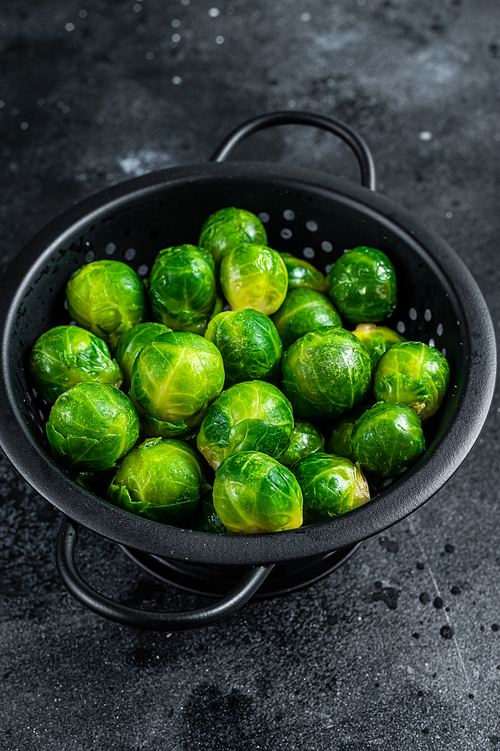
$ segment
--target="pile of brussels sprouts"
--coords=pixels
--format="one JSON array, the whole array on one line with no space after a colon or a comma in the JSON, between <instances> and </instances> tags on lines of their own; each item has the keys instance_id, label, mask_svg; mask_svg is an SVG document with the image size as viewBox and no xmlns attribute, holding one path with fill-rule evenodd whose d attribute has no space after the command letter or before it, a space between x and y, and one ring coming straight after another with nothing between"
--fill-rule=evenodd
<instances>
[{"instance_id":1,"label":"pile of brussels sprouts","mask_svg":"<svg viewBox=\"0 0 500 751\"><path fill-rule=\"evenodd\" d=\"M287 530L326 520L365 504L387 482L405 472L426 450L422 423L439 409L451 375L444 355L422 342L408 341L387 326L380 325L396 308L396 279L391 260L380 250L362 246L343 252L325 276L309 262L268 247L265 228L257 216L243 209L224 208L211 215L202 227L198 243L160 249L146 283L127 264L112 260L94 261L78 269L69 279L66 292L69 313L76 324L56 326L40 336L30 354L30 374L36 390L52 405L45 431L54 457L81 484L125 510L157 522L217 533L257 533Z\"/></svg>"}]
</instances>

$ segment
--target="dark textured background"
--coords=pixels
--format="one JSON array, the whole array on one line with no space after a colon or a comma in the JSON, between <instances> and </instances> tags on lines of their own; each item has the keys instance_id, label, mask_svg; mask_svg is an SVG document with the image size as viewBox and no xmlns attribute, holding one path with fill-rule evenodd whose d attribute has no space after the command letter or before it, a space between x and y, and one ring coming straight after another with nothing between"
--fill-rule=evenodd
<instances>
[{"instance_id":1,"label":"dark textured background","mask_svg":"<svg viewBox=\"0 0 500 751\"><path fill-rule=\"evenodd\" d=\"M54 547L60 516L25 484L5 459L0 462L0 749L79 751L95 748L121 751L296 750L342 751L500 748L500 639L498 462L500 401L497 395L480 441L454 478L419 511L384 534L365 543L342 569L306 590L283 598L250 603L238 615L205 630L161 635L123 628L89 613L66 593L55 570ZM489 305L496 328L500 320L499 221L499 120L500 12L497 0L342 0L224 1L100 0L3 0L0 10L1 50L1 265L3 270L33 233L66 207L110 184L158 168L205 160L224 134L245 118L274 109L306 109L343 118L359 130L374 152L381 192L402 204L447 239L475 275ZM206 600L154 583L112 545L84 531L80 540L79 566L93 584L128 603L166 609L191 608ZM257 136L240 148L239 156L316 167L358 179L354 161L331 135L288 126Z\"/></svg>"}]
</instances>

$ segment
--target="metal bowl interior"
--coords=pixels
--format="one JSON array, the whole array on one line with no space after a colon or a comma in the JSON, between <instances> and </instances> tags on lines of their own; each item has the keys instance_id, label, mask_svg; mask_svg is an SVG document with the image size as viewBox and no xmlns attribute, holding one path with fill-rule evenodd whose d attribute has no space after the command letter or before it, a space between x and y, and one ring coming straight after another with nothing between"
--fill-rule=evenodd
<instances>
[{"instance_id":1,"label":"metal bowl interior","mask_svg":"<svg viewBox=\"0 0 500 751\"><path fill-rule=\"evenodd\" d=\"M492 397L496 362L494 332L486 305L469 271L445 242L401 207L362 187L307 170L249 162L178 167L154 173L121 184L88 199L53 220L22 251L0 282L0 312L3 325L0 395L0 444L21 475L47 500L77 522L106 537L134 549L176 560L210 564L251 565L295 560L346 547L379 532L408 515L431 497L456 471L472 447L485 420ZM173 528L133 516L78 486L49 454L44 425L50 409L32 387L27 370L28 353L39 334L53 326L71 322L65 306L65 286L73 270L92 260L107 258L123 260L146 277L158 251L168 245L197 242L202 223L214 211L225 206L240 206L255 212L265 221L270 246L308 259L323 271L346 249L363 244L382 249L393 261L398 279L399 303L388 324L410 339L417 339L438 347L450 361L452 377L442 408L426 423L427 452L409 473L391 484L369 504L331 521L289 532L270 535L229 536L209 534Z\"/></svg>"}]
</instances>

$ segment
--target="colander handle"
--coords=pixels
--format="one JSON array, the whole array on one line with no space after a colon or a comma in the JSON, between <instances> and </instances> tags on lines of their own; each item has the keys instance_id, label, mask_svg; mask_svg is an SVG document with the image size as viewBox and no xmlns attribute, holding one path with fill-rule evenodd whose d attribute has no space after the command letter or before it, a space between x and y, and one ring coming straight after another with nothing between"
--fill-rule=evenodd
<instances>
[{"instance_id":1,"label":"colander handle","mask_svg":"<svg viewBox=\"0 0 500 751\"><path fill-rule=\"evenodd\" d=\"M376 189L376 182L375 169L372 155L366 143L354 129L339 119L303 111L278 111L254 117L241 124L230 133L219 145L211 157L209 161L224 162L236 145L255 132L279 125L296 124L313 126L328 131L341 138L352 150L356 157L360 168L362 185L373 191Z\"/></svg>"},{"instance_id":2,"label":"colander handle","mask_svg":"<svg viewBox=\"0 0 500 751\"><path fill-rule=\"evenodd\" d=\"M102 595L85 582L76 568L74 557L77 539L78 525L64 515L60 528L57 543L57 567L64 584L72 595L81 603L93 612L121 624L145 630L163 631L186 630L210 625L234 613L252 597L272 570L273 565L254 567L245 574L237 586L215 603L197 610L173 613L144 611L120 604Z\"/></svg>"}]
</instances>

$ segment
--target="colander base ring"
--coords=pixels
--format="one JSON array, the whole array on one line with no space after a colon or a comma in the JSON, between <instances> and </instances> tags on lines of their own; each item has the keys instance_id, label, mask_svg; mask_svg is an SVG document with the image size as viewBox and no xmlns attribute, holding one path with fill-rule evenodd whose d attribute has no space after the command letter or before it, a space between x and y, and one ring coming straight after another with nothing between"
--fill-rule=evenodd
<instances>
[{"instance_id":1,"label":"colander base ring","mask_svg":"<svg viewBox=\"0 0 500 751\"><path fill-rule=\"evenodd\" d=\"M250 568L246 566L220 566L185 563L139 551L120 545L124 553L135 563L148 573L163 582L193 593L218 598L223 596L239 582L245 572ZM253 597L255 599L262 599L285 595L307 587L327 576L345 563L362 544L357 543L349 547L291 562L276 564L270 574Z\"/></svg>"}]
</instances>

